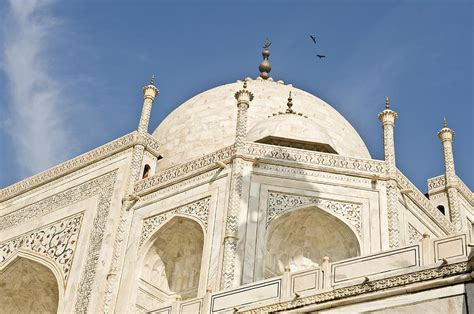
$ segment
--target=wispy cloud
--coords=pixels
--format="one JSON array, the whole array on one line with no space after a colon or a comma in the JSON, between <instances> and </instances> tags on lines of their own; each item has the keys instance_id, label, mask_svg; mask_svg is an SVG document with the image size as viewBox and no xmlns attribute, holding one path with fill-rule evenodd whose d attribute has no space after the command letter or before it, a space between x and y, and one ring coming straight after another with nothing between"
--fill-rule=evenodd
<instances>
[{"instance_id":1,"label":"wispy cloud","mask_svg":"<svg viewBox=\"0 0 474 314\"><path fill-rule=\"evenodd\" d=\"M51 52L51 47L54 43L59 27L59 22L51 13L51 7L54 1L48 0L10 0L6 17L3 23L4 35L2 69L8 78L9 100L9 117L1 124L6 125L15 145L15 152L19 167L20 176L27 176L47 168L64 159L66 155L68 133L65 121L66 112L61 105L66 98L59 82L55 77L53 64L54 56Z\"/></svg>"}]
</instances>

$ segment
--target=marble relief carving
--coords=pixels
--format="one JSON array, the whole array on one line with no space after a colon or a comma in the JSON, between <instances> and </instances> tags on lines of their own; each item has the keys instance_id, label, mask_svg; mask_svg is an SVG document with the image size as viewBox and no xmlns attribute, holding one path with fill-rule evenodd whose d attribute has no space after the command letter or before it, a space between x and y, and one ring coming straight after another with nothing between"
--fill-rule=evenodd
<instances>
[{"instance_id":1,"label":"marble relief carving","mask_svg":"<svg viewBox=\"0 0 474 314\"><path fill-rule=\"evenodd\" d=\"M210 196L191 203L178 207L166 212L147 218L143 221L143 225L139 243L140 247L144 242L147 239L169 218L176 214L182 214L194 217L200 220L204 226L207 231L209 207L210 207Z\"/></svg>"},{"instance_id":2,"label":"marble relief carving","mask_svg":"<svg viewBox=\"0 0 474 314\"><path fill-rule=\"evenodd\" d=\"M98 194L102 191L104 187L108 187L115 179L116 171L114 171L66 190L19 209L0 218L0 231L10 228L33 219L47 214L58 209L78 202Z\"/></svg>"},{"instance_id":3,"label":"marble relief carving","mask_svg":"<svg viewBox=\"0 0 474 314\"><path fill-rule=\"evenodd\" d=\"M274 218L279 214L290 209L306 205L315 205L335 214L346 221L356 229L359 237L362 235L361 224L361 212L362 208L361 204L337 201L320 198L299 195L295 195L271 191L270 190L268 198L267 218L266 225L268 226L273 218Z\"/></svg>"},{"instance_id":4,"label":"marble relief carving","mask_svg":"<svg viewBox=\"0 0 474 314\"><path fill-rule=\"evenodd\" d=\"M70 272L73 259L82 222L83 214L79 214L68 218L34 230L14 238L0 243L0 265L4 264L21 249L31 251L48 258L54 262L62 272L64 281L66 282Z\"/></svg>"},{"instance_id":5,"label":"marble relief carving","mask_svg":"<svg viewBox=\"0 0 474 314\"><path fill-rule=\"evenodd\" d=\"M418 244L423 238L423 234L420 232L414 227L409 223L408 226L408 233L409 237L408 242L409 245Z\"/></svg>"},{"instance_id":6,"label":"marble relief carving","mask_svg":"<svg viewBox=\"0 0 474 314\"><path fill-rule=\"evenodd\" d=\"M2 201L24 192L28 190L65 175L65 174L90 164L133 145L136 132L132 132L118 139L97 148L89 152L67 161L39 174L33 176L10 186L0 190L0 201Z\"/></svg>"},{"instance_id":7,"label":"marble relief carving","mask_svg":"<svg viewBox=\"0 0 474 314\"><path fill-rule=\"evenodd\" d=\"M425 197L423 193L420 192L416 186L411 183L398 169L395 174L397 182L401 187L403 189L408 189L413 191L413 193L408 194L408 197L424 209L422 210L416 206L415 209L419 211L424 217L428 215L427 219L432 219L438 222L439 226L448 233L454 233L455 231L454 225Z\"/></svg>"},{"instance_id":8,"label":"marble relief carving","mask_svg":"<svg viewBox=\"0 0 474 314\"><path fill-rule=\"evenodd\" d=\"M245 153L255 156L267 158L272 158L298 162L302 162L324 166L328 166L338 168L368 172L376 174L381 174L385 173L385 164L381 161L361 159L340 156L333 154L315 152L270 145L257 143L246 143L245 148Z\"/></svg>"}]
</instances>

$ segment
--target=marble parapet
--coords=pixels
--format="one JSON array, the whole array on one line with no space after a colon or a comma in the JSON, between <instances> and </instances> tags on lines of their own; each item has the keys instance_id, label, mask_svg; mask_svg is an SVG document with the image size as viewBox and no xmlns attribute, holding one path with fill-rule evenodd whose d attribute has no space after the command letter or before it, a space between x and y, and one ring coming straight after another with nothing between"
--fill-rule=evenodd
<instances>
[{"instance_id":1,"label":"marble parapet","mask_svg":"<svg viewBox=\"0 0 474 314\"><path fill-rule=\"evenodd\" d=\"M473 244L468 243L469 238L467 233L433 239L424 238L417 244L401 248L390 250L331 263L323 261L321 265L312 269L295 272L286 271L283 275L241 286L237 288L213 293L207 292L205 296L182 302L178 301L165 305L152 313L185 313L189 309L194 309L196 313L266 313L301 309L305 307L318 304L323 305L335 301L363 295L369 300L371 294L374 299L387 297L381 292L388 290L403 294L416 291L415 285L422 284L427 287L436 287L463 282L472 282L474 278L472 268L474 261ZM391 264L386 267L389 259Z\"/></svg>"}]
</instances>

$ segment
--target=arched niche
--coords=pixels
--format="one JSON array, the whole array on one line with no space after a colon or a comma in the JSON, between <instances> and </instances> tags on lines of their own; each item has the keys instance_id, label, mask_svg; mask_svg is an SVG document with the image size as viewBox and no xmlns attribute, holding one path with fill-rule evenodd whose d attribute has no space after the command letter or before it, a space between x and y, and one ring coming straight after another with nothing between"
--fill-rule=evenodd
<instances>
[{"instance_id":1,"label":"arched niche","mask_svg":"<svg viewBox=\"0 0 474 314\"><path fill-rule=\"evenodd\" d=\"M360 255L360 246L356 235L352 229L342 221L336 217L316 207L307 207L294 210L280 215L272 220L267 230L266 240L265 273L266 278L277 276L282 274L286 266L289 266L291 271L303 270L315 267L322 263L324 257L328 256L331 261L335 261L350 258Z\"/></svg>"},{"instance_id":2,"label":"arched niche","mask_svg":"<svg viewBox=\"0 0 474 314\"><path fill-rule=\"evenodd\" d=\"M175 216L161 227L154 235L151 239L151 243L146 252L142 264L139 286L137 307L147 310L152 310L161 303L172 300L176 295L180 295L183 301L197 296L200 274L203 247L204 243L204 234L201 225L194 220L180 216Z\"/></svg>"},{"instance_id":3,"label":"arched niche","mask_svg":"<svg viewBox=\"0 0 474 314\"><path fill-rule=\"evenodd\" d=\"M3 313L57 313L58 309L60 291L57 279L54 273L46 266L36 261L22 257L17 257L0 271L0 304Z\"/></svg>"}]
</instances>

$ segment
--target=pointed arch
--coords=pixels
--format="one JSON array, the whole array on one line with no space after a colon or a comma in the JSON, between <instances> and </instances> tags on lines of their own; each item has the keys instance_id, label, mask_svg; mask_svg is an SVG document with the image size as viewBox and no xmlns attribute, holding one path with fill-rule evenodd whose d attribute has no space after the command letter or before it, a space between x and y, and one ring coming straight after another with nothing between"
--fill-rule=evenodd
<instances>
[{"instance_id":1,"label":"pointed arch","mask_svg":"<svg viewBox=\"0 0 474 314\"><path fill-rule=\"evenodd\" d=\"M157 229L144 246L141 253L142 254L140 276L138 287L138 292L137 307L148 310L152 310L165 302L172 300L178 295L184 300L196 297L200 279L202 255L204 244L204 229L202 225L198 220L186 215L174 215L165 222Z\"/></svg>"},{"instance_id":2,"label":"pointed arch","mask_svg":"<svg viewBox=\"0 0 474 314\"><path fill-rule=\"evenodd\" d=\"M28 251L20 250L0 268L0 304L2 304L2 310L8 313L55 313L60 311L64 289L61 272L54 263L43 257Z\"/></svg>"},{"instance_id":3,"label":"pointed arch","mask_svg":"<svg viewBox=\"0 0 474 314\"><path fill-rule=\"evenodd\" d=\"M354 257L360 255L360 243L355 231L352 227L339 218L316 206L312 205L301 207L286 211L273 218L267 229L266 235L265 278L281 275L284 271L285 267L289 266L291 271L302 270L315 267L323 261L324 256L328 256L332 262L333 261Z\"/></svg>"}]
</instances>

